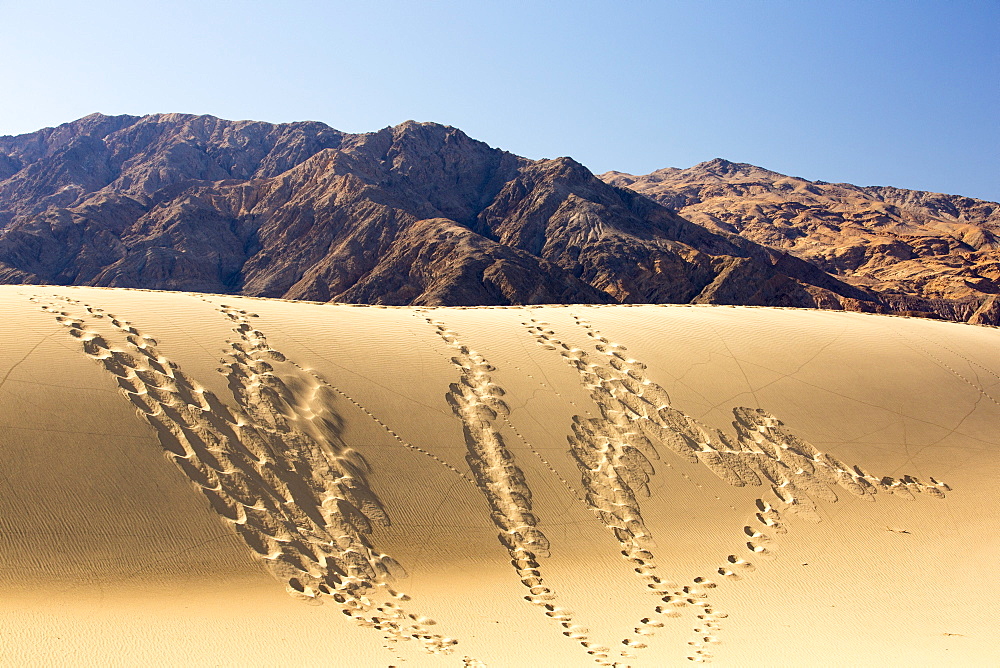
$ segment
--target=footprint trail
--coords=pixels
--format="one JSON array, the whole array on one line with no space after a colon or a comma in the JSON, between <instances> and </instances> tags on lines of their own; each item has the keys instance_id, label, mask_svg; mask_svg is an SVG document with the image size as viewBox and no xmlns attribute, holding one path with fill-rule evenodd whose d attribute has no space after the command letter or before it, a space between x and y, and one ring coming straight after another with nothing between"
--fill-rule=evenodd
<instances>
[{"instance_id":1,"label":"footprint trail","mask_svg":"<svg viewBox=\"0 0 1000 668\"><path fill-rule=\"evenodd\" d=\"M623 552L648 589L663 597L654 610L660 617L677 617L685 606L697 610L689 660L699 662L710 660L725 613L714 608L707 593L718 585L708 577L698 577L683 587L656 575L652 551L655 544L641 517L641 499L650 496L650 483L661 446L688 463L702 465L733 487L769 487L771 494L755 500L754 526L743 526L742 542L751 559L772 559L776 545L775 536L787 532L782 516L789 513L818 522L816 500L837 502L835 487L872 502L880 490L911 499L918 492L941 498L949 486L932 478L928 484L910 476L877 478L856 466L849 466L790 433L779 419L760 409L734 407L735 439L708 427L673 407L668 392L645 375L646 365L628 355L626 346L608 340L587 321L573 314L575 324L584 331L597 357L578 346L561 341L547 323L532 318L523 324L541 347L557 352L576 372L600 412L601 418L573 417L569 439L570 453L580 469L588 504L614 534ZM736 582L755 569L753 563L736 552L727 556L712 576ZM663 623L654 616L643 619L635 629L635 637L623 639L623 658L634 658L633 651L647 647L642 638L651 636Z\"/></svg>"},{"instance_id":2,"label":"footprint trail","mask_svg":"<svg viewBox=\"0 0 1000 668\"><path fill-rule=\"evenodd\" d=\"M522 470L518 467L513 453L508 449L502 433L509 422L506 417L510 411L502 398L505 393L493 380L489 373L495 369L482 355L462 344L455 333L442 322L425 318L455 354L451 361L460 373L459 381L451 385L447 400L456 416L462 421L468 451L467 460L481 491L489 504L493 522L500 531L498 538L508 551L513 566L522 584L529 592L523 598L544 611L545 615L559 623L563 635L579 643L599 665L612 666L607 657L610 649L591 641L589 630L574 623L571 612L555 605L556 593L544 581L539 560L549 555L549 541L538 527L538 520L532 511L531 493Z\"/></svg>"},{"instance_id":3,"label":"footprint trail","mask_svg":"<svg viewBox=\"0 0 1000 668\"><path fill-rule=\"evenodd\" d=\"M409 597L392 586L396 578L406 575L399 563L372 545L372 526L388 524L389 519L374 490L366 483L367 465L360 453L343 443L341 426L323 386L299 375L293 388L283 379L295 377L295 366L269 345L263 333L249 325L250 314L225 307L220 311L234 322L237 336L222 362L236 405L232 409L192 379L158 349L158 342L121 317L70 298L34 296L30 299L68 328L70 334L81 342L84 351L115 377L123 394L156 431L169 459L200 489L214 510L226 520L294 597L316 604L329 600L356 623L381 631L391 650L400 641L418 641L428 653L450 654L457 640L430 631L434 621L403 608ZM305 391L307 401L296 399ZM285 366L280 376L274 367Z\"/></svg>"},{"instance_id":4,"label":"footprint trail","mask_svg":"<svg viewBox=\"0 0 1000 668\"><path fill-rule=\"evenodd\" d=\"M733 407L732 431L714 430L675 407L668 392L648 375L647 366L576 313L565 337L543 321L527 316L521 324L537 345L559 356L588 395L597 411L573 416L566 427L566 455L580 473L569 481L518 431L488 358L465 344L445 322L422 309L414 310L444 343L455 375L444 396L453 416L462 423L467 469L403 439L389 425L322 375L298 364L273 346L251 312L201 296L232 328L219 367L227 386L224 400L186 374L153 337L118 315L71 298L37 294L29 299L64 326L85 352L115 379L122 394L154 429L167 456L293 597L311 604L329 603L357 624L379 631L385 645L401 662L402 643L411 643L431 654L453 655L457 640L434 631L435 621L418 613L396 583L408 575L401 564L377 547L377 528L390 526L389 513L369 479L375 476L360 444L352 443L339 407L378 424L396 445L434 461L439 470L477 489L486 502L482 521L492 523L521 585L523 598L554 623L554 628L601 666L627 666L658 661L650 649L650 641L669 626L678 634L690 629L684 656L692 662L710 662L724 630L726 615L715 603L719 587L751 577L761 561L774 559L794 520L820 521L820 503L837 503L844 495L873 503L881 494L906 500L922 494L943 499L949 486L933 478L875 476L858 465L849 465L796 436L782 421L761 408ZM520 457L541 462L528 472L559 481L572 500L588 510L619 551L648 609L610 643L600 644L601 629L581 625L550 584L554 566L544 567L551 547L534 503ZM656 469L665 467L699 488L708 472L731 487L746 488L747 520L732 527L732 540L698 577L670 578L668 564L644 518L659 488ZM985 394L985 389L946 364L947 369ZM471 656L453 657L469 666L485 664Z\"/></svg>"}]
</instances>

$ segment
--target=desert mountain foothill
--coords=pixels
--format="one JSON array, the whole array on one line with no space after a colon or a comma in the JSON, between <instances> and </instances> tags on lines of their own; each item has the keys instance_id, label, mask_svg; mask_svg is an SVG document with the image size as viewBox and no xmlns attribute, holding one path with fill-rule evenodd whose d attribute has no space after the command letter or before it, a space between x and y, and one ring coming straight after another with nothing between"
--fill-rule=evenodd
<instances>
[{"instance_id":1,"label":"desert mountain foothill","mask_svg":"<svg viewBox=\"0 0 1000 668\"><path fill-rule=\"evenodd\" d=\"M410 121L372 133L346 134L317 122L274 124L178 114L112 117L95 114L61 126L0 139L0 272L1 282L144 288L387 305L495 305L561 303L693 303L805 307L919 315L984 324L1000 323L997 204L967 198L902 190L807 182L753 167L715 160L687 170L667 169L642 177L613 172L597 177L573 159L527 160L472 139L454 127Z\"/></svg>"}]
</instances>

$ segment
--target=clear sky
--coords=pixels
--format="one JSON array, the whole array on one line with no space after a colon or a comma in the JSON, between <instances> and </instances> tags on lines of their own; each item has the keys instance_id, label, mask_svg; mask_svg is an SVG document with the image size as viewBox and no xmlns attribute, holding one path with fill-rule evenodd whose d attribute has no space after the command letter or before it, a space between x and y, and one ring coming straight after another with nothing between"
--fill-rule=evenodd
<instances>
[{"instance_id":1,"label":"clear sky","mask_svg":"<svg viewBox=\"0 0 1000 668\"><path fill-rule=\"evenodd\" d=\"M171 111L270 121L319 120L347 132L371 131L409 119L451 124L485 142L531 158L572 156L596 172L611 170L639 173L721 157L811 179L923 189L1000 200L1000 0L828 0L708 0L358 1L254 0L89 1L0 0L0 134L17 134L72 120L92 112L140 114Z\"/></svg>"}]
</instances>

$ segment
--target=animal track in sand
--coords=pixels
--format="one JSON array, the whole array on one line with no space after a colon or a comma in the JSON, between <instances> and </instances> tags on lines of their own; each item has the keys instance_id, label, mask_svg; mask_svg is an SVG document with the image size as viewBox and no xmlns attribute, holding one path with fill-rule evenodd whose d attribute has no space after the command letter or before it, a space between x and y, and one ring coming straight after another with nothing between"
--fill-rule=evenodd
<instances>
[{"instance_id":1,"label":"animal track in sand","mask_svg":"<svg viewBox=\"0 0 1000 668\"><path fill-rule=\"evenodd\" d=\"M434 620L406 611L399 603L410 598L392 587L393 579L406 573L394 559L376 549L371 541L372 525L389 522L381 503L367 482L368 465L361 454L343 442L341 422L334 409L329 385L313 373L311 385L299 367L269 346L263 333L249 325L251 314L223 306L218 310L234 322L237 336L222 363L237 406L230 408L192 379L158 350L156 340L113 314L66 297L34 297L30 300L57 317L82 344L84 351L115 377L123 394L157 433L167 455L204 494L211 507L234 528L293 596L315 604L331 598L346 617L382 632L391 649L398 641L417 641L430 653L451 653L457 640L429 631Z\"/></svg>"},{"instance_id":2,"label":"animal track in sand","mask_svg":"<svg viewBox=\"0 0 1000 668\"><path fill-rule=\"evenodd\" d=\"M399 445L419 453L435 462L475 487L475 482L452 465L430 452L405 440L382 420L363 405L338 387L329 383L324 379L311 371L305 369L291 360L285 359L283 355L282 360L297 368L302 373L312 377L315 384L314 390L325 389L338 395L347 401L373 421L396 441ZM258 317L254 314L226 306L219 306L208 298L200 297L205 302L215 307L232 320L236 320L240 318ZM366 306L364 305L350 305L354 306Z\"/></svg>"},{"instance_id":3,"label":"animal track in sand","mask_svg":"<svg viewBox=\"0 0 1000 668\"><path fill-rule=\"evenodd\" d=\"M923 346L904 335L900 331L893 329L893 333L908 346L920 352L963 382L975 389L980 395L985 397L994 404L1000 406L1000 402L995 397L988 393L981 383L977 383L967 378L952 366ZM944 350L961 359L973 367L977 367L991 376L1000 379L1000 374L990 369L945 345L920 335L915 335L937 348Z\"/></svg>"}]
</instances>

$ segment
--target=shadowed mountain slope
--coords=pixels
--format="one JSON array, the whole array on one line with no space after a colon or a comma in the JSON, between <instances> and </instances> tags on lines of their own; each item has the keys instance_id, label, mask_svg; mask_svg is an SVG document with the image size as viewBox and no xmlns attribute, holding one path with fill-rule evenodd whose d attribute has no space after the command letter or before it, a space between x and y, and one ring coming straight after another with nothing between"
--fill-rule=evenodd
<instances>
[{"instance_id":1,"label":"shadowed mountain slope","mask_svg":"<svg viewBox=\"0 0 1000 668\"><path fill-rule=\"evenodd\" d=\"M410 121L372 133L349 135L314 122L275 125L177 114L108 117L97 114L57 127L0 141L0 282L47 283L182 290L363 303L450 305L541 303L712 303L837 308L882 312L935 309L894 302L865 287L845 283L793 254L720 228L707 229L626 188L606 184L571 158L531 161L491 147L451 127ZM967 320L964 311L944 315Z\"/></svg>"}]
</instances>

